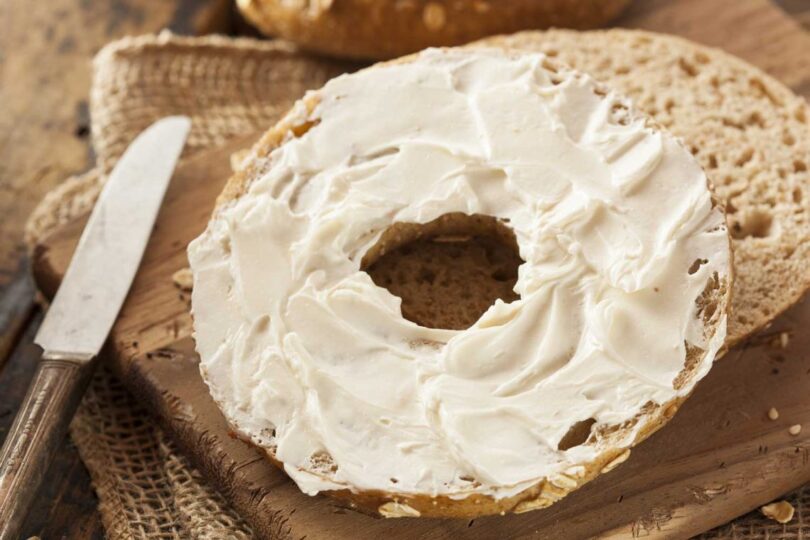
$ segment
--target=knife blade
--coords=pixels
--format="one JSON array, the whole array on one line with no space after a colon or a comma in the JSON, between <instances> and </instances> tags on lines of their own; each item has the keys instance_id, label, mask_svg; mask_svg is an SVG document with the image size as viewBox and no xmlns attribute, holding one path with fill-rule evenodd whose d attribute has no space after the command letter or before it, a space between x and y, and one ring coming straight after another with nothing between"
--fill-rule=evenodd
<instances>
[{"instance_id":1,"label":"knife blade","mask_svg":"<svg viewBox=\"0 0 810 540\"><path fill-rule=\"evenodd\" d=\"M60 286L34 340L44 351L23 403L0 451L0 540L16 539L49 463L86 388L95 365L94 361L105 341L123 304L139 266L165 193L191 126L190 119L181 115L158 120L135 138L115 166L95 205Z\"/></svg>"},{"instance_id":2,"label":"knife blade","mask_svg":"<svg viewBox=\"0 0 810 540\"><path fill-rule=\"evenodd\" d=\"M44 350L43 357L88 359L98 354L122 305L138 267L161 203L190 126L190 120L185 117L169 117L158 121L141 133L126 150L114 169L92 212L58 291L34 340Z\"/></svg>"}]
</instances>

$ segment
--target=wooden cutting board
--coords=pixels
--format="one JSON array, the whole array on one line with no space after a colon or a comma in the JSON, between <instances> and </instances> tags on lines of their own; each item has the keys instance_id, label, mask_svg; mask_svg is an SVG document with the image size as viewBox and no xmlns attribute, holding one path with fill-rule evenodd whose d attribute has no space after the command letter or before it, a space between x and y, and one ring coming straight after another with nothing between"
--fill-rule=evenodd
<instances>
[{"instance_id":1,"label":"wooden cutting board","mask_svg":"<svg viewBox=\"0 0 810 540\"><path fill-rule=\"evenodd\" d=\"M308 497L255 450L231 436L200 377L191 339L187 295L176 287L171 276L186 265L185 245L204 228L215 198L229 174L229 155L249 144L253 136L190 159L177 170L135 283L112 333L106 358L137 397L147 402L181 448L261 535L269 538L400 539L569 538L686 537L719 525L810 481L810 332L810 302L803 302L779 318L772 327L728 354L714 369L670 424L637 448L627 462L548 509L525 514L467 520L383 520L357 514L326 497ZM799 91L810 85L810 68L802 55L810 51L810 38L765 1L687 1L679 2L639 2L625 25L672 31L709 44L720 45L764 67ZM42 240L33 257L35 278L46 296L55 292L84 223L82 218ZM757 43L781 43L777 60ZM798 437L787 433L792 423L806 426ZM769 408L778 408L781 417L774 422L766 416Z\"/></svg>"}]
</instances>

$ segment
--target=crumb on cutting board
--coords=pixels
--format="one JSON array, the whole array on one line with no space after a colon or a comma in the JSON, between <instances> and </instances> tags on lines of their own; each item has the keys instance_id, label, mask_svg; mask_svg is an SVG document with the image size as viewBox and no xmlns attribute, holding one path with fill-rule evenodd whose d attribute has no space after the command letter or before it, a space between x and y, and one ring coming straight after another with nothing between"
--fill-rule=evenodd
<instances>
[{"instance_id":1,"label":"crumb on cutting board","mask_svg":"<svg viewBox=\"0 0 810 540\"><path fill-rule=\"evenodd\" d=\"M791 426L788 430L791 435L796 436L800 434L803 427L799 424L795 424Z\"/></svg>"},{"instance_id":2,"label":"crumb on cutting board","mask_svg":"<svg viewBox=\"0 0 810 540\"><path fill-rule=\"evenodd\" d=\"M778 410L774 407L771 407L768 412L768 418L771 420L776 420L779 418L779 414Z\"/></svg>"},{"instance_id":3,"label":"crumb on cutting board","mask_svg":"<svg viewBox=\"0 0 810 540\"><path fill-rule=\"evenodd\" d=\"M762 506L760 509L763 515L773 520L783 524L787 523L794 517L794 507L788 502L783 500Z\"/></svg>"},{"instance_id":4,"label":"crumb on cutting board","mask_svg":"<svg viewBox=\"0 0 810 540\"><path fill-rule=\"evenodd\" d=\"M193 283L193 277L190 268L184 268L175 272L172 276L173 281L176 287L177 287L183 291L191 291Z\"/></svg>"}]
</instances>

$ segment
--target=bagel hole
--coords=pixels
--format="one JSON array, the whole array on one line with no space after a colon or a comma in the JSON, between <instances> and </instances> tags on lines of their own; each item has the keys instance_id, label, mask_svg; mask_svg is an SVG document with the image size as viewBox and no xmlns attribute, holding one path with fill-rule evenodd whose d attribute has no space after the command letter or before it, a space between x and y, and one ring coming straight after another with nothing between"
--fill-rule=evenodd
<instances>
[{"instance_id":1,"label":"bagel hole","mask_svg":"<svg viewBox=\"0 0 810 540\"><path fill-rule=\"evenodd\" d=\"M568 431L558 444L558 450L563 451L582 445L587 441L591 433L591 430L596 421L593 417L577 422L570 427Z\"/></svg>"},{"instance_id":2,"label":"bagel hole","mask_svg":"<svg viewBox=\"0 0 810 540\"><path fill-rule=\"evenodd\" d=\"M361 269L368 273L374 283L400 298L403 317L423 327L458 330L469 329L498 298L507 303L517 300L520 296L513 290L517 280L518 268L524 261L520 258L515 234L504 222L492 216L450 213L424 224L397 222L384 231L377 243L368 250L361 260Z\"/></svg>"}]
</instances>

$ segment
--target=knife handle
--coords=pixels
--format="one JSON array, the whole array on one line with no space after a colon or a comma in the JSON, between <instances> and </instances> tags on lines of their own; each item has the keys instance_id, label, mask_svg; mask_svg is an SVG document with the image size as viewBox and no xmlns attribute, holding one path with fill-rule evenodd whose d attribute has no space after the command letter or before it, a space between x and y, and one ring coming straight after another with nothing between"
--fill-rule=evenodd
<instances>
[{"instance_id":1,"label":"knife handle","mask_svg":"<svg viewBox=\"0 0 810 540\"><path fill-rule=\"evenodd\" d=\"M27 513L49 466L52 456L60 446L70 421L88 384L96 360L62 358L58 359L43 358L40 362L22 405L0 451L0 540L17 540Z\"/></svg>"}]
</instances>

